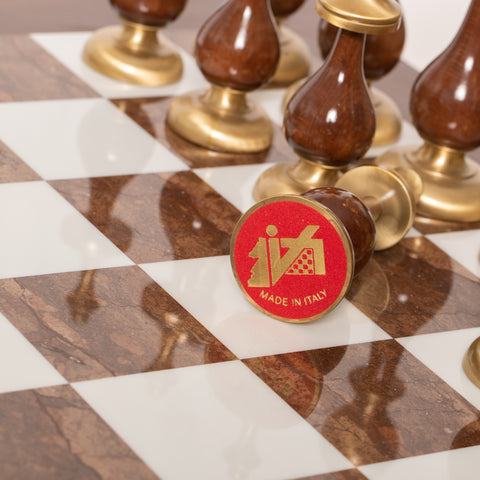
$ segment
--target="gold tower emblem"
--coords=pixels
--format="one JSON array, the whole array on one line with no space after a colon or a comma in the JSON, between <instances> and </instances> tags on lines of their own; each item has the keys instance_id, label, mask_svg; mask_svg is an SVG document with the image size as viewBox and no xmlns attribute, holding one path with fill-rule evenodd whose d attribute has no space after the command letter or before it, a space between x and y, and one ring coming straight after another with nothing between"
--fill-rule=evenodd
<instances>
[{"instance_id":1,"label":"gold tower emblem","mask_svg":"<svg viewBox=\"0 0 480 480\"><path fill-rule=\"evenodd\" d=\"M325 264L323 239L312 239L320 227L316 225L307 226L297 238L277 238L278 230L274 225L268 225L266 229L267 237L259 237L258 241L249 254L249 258L258 259L251 271L251 275L248 281L248 287L272 287L285 275L325 275ZM282 249L287 250L282 256Z\"/></svg>"}]
</instances>

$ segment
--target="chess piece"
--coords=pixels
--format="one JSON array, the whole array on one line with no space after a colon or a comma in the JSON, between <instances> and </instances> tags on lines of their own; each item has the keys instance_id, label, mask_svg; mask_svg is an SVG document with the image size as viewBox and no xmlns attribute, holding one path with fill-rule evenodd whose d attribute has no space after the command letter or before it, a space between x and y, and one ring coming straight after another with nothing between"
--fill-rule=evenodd
<instances>
[{"instance_id":1,"label":"chess piece","mask_svg":"<svg viewBox=\"0 0 480 480\"><path fill-rule=\"evenodd\" d=\"M292 323L302 323L317 319L329 312L344 298L354 275L366 265L375 250L387 249L400 241L412 225L415 211L415 195L417 186L409 187L409 179L395 171L387 171L374 166L361 166L346 173L335 187L321 187L305 192L302 196L284 195L270 198L256 204L241 218L234 231L230 250L232 268L239 286L249 301L260 310L275 318ZM343 188L355 186L360 198Z\"/></svg>"},{"instance_id":2,"label":"chess piece","mask_svg":"<svg viewBox=\"0 0 480 480\"><path fill-rule=\"evenodd\" d=\"M476 386L480 388L480 337L478 337L470 346L465 355L463 361L463 367L465 372L469 378Z\"/></svg>"},{"instance_id":3,"label":"chess piece","mask_svg":"<svg viewBox=\"0 0 480 480\"><path fill-rule=\"evenodd\" d=\"M420 147L408 147L392 149L377 159L378 165L402 165L412 168L423 178L424 190L419 200L418 209L419 214L436 219L450 221L471 222L480 220L480 168L478 164L465 157L465 153L480 146L480 98L477 93L480 88L480 70L476 67L480 59L480 44L477 40L477 33L480 27L480 0L473 0L461 28L452 42L443 53L432 62L418 77L411 92L410 107L413 122L425 143Z\"/></svg>"},{"instance_id":4,"label":"chess piece","mask_svg":"<svg viewBox=\"0 0 480 480\"><path fill-rule=\"evenodd\" d=\"M159 29L175 19L183 10L187 0L110 0L112 5L119 13L123 25L103 28L94 33L85 46L83 53L83 60L91 67L101 73L120 81L146 86L160 86L176 82L181 78L183 67L182 59L168 40L157 33Z\"/></svg>"},{"instance_id":5,"label":"chess piece","mask_svg":"<svg viewBox=\"0 0 480 480\"><path fill-rule=\"evenodd\" d=\"M400 19L400 7L392 0L376 2L367 2L369 8L365 8L365 2L352 2L347 5L348 9L341 10L339 6L324 4L324 0L317 0L316 9L320 15L340 27L334 47L322 67L302 85L287 105L284 121L284 130L287 141L300 159L296 164L278 164L263 173L254 187L254 198L258 201L276 195L288 193L299 194L317 186L333 186L341 175L341 170L361 158L370 147L375 131L375 115L363 72L363 52L366 33L386 33L394 30Z\"/></svg>"},{"instance_id":6,"label":"chess piece","mask_svg":"<svg viewBox=\"0 0 480 480\"><path fill-rule=\"evenodd\" d=\"M269 83L275 86L287 86L309 75L310 67L310 53L308 47L301 37L283 24L284 20L303 4L305 0L270 0L272 10L276 20L278 28L280 44L280 60L276 71Z\"/></svg>"},{"instance_id":7,"label":"chess piece","mask_svg":"<svg viewBox=\"0 0 480 480\"><path fill-rule=\"evenodd\" d=\"M194 92L177 98L172 102L167 115L167 125L179 136L193 143L212 150L239 153L250 153L264 151L271 145L273 130L272 124L266 113L246 97L246 93L258 88L267 83L274 73L279 59L279 42L269 0L230 0L207 20L197 36L195 54L199 66L203 74L211 84L211 88L206 92Z\"/></svg>"},{"instance_id":8,"label":"chess piece","mask_svg":"<svg viewBox=\"0 0 480 480\"><path fill-rule=\"evenodd\" d=\"M402 125L402 118L399 109L392 99L380 90L372 86L372 83L382 78L392 70L399 61L405 41L405 27L403 17L399 27L396 31L383 35L367 35L364 54L364 71L374 107L376 119L376 130L371 146L385 146L396 142L400 137ZM334 43L338 28L321 18L319 26L318 39L321 53L325 60Z\"/></svg>"}]
</instances>

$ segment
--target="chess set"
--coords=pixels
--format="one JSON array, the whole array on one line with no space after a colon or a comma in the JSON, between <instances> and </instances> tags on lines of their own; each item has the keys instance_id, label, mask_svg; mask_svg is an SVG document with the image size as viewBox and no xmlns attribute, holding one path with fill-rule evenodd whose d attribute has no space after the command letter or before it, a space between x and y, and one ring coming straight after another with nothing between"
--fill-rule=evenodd
<instances>
[{"instance_id":1,"label":"chess set","mask_svg":"<svg viewBox=\"0 0 480 480\"><path fill-rule=\"evenodd\" d=\"M410 21L395 1L227 0L196 29L176 28L176 20L195 0L143 1L111 0L122 21L96 31L50 32L0 36L0 311L0 359L0 479L197 479L322 480L477 479L480 453L480 393L478 375L480 324L480 156L475 149L480 143L475 89L480 52L475 37L480 21L480 0L472 0L459 33L439 62L419 74L400 60ZM299 8L318 23L318 38L307 40L289 22ZM440 104L451 95L447 121Z\"/></svg>"}]
</instances>

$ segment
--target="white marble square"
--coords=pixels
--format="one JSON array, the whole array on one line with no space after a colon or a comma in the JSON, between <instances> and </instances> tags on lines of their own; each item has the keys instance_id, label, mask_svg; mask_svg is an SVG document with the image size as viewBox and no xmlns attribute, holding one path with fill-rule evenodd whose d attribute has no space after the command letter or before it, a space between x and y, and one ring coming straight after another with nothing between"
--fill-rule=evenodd
<instances>
[{"instance_id":1,"label":"white marble square","mask_svg":"<svg viewBox=\"0 0 480 480\"><path fill-rule=\"evenodd\" d=\"M284 118L283 104L287 89L283 88L262 88L248 94L248 97L260 106L265 111L275 124L279 126L283 126L283 116Z\"/></svg>"},{"instance_id":2,"label":"white marble square","mask_svg":"<svg viewBox=\"0 0 480 480\"><path fill-rule=\"evenodd\" d=\"M0 313L0 362L2 366L0 370L0 393L65 384L68 383L58 372L8 320Z\"/></svg>"},{"instance_id":3,"label":"white marble square","mask_svg":"<svg viewBox=\"0 0 480 480\"><path fill-rule=\"evenodd\" d=\"M0 262L0 278L25 276L108 267L132 265L132 261L127 257L72 206L51 187L43 182L0 184L0 223L2 230L0 237L0 250L2 254Z\"/></svg>"},{"instance_id":4,"label":"white marble square","mask_svg":"<svg viewBox=\"0 0 480 480\"><path fill-rule=\"evenodd\" d=\"M479 476L478 469L478 459L480 455L480 446L466 448L446 451L427 455L413 457L360 467L359 470L370 480L424 480L428 479L443 480L477 480Z\"/></svg>"},{"instance_id":5,"label":"white marble square","mask_svg":"<svg viewBox=\"0 0 480 480\"><path fill-rule=\"evenodd\" d=\"M266 170L274 165L273 163L265 163L261 164L235 166L217 167L198 169L194 170L197 175L201 178L225 198L233 205L242 212L247 211L255 202L253 195L253 189L260 175Z\"/></svg>"},{"instance_id":6,"label":"white marble square","mask_svg":"<svg viewBox=\"0 0 480 480\"><path fill-rule=\"evenodd\" d=\"M170 152L109 101L104 99L82 99L34 102L10 103L0 104L0 138L28 164L44 178L49 180L71 178L129 174L162 171L175 171L185 169L186 165Z\"/></svg>"},{"instance_id":7,"label":"white marble square","mask_svg":"<svg viewBox=\"0 0 480 480\"><path fill-rule=\"evenodd\" d=\"M420 147L424 142L421 138L412 124L404 120L402 122L402 129L400 137L397 142L391 145L374 147L371 147L365 156L375 158L389 150L398 147L405 146Z\"/></svg>"},{"instance_id":8,"label":"white marble square","mask_svg":"<svg viewBox=\"0 0 480 480\"><path fill-rule=\"evenodd\" d=\"M389 339L389 336L348 301L344 299L336 309L321 319L310 323L300 324L292 324L273 319L254 308L243 295L236 283L231 269L229 256L156 263L141 266L145 271L236 355L240 358L246 358L379 340Z\"/></svg>"},{"instance_id":9,"label":"white marble square","mask_svg":"<svg viewBox=\"0 0 480 480\"><path fill-rule=\"evenodd\" d=\"M466 231L453 232L427 235L427 238L431 241L468 270L478 277L480 277L480 230L468 230Z\"/></svg>"},{"instance_id":10,"label":"white marble square","mask_svg":"<svg viewBox=\"0 0 480 480\"><path fill-rule=\"evenodd\" d=\"M73 385L76 390L151 468L162 478L211 480L246 479L276 480L296 478L314 474L351 468L351 464L311 426L246 367L240 361L192 367L78 383Z\"/></svg>"},{"instance_id":11,"label":"white marble square","mask_svg":"<svg viewBox=\"0 0 480 480\"><path fill-rule=\"evenodd\" d=\"M444 50L453 39L462 22L471 0L457 0L453 2L449 0L424 0L420 2L416 0L402 0L401 3L407 31L405 44L402 55L402 60L407 62L415 69L420 72ZM431 16L435 11L435 21L427 21ZM396 74L393 70L392 75Z\"/></svg>"},{"instance_id":12,"label":"white marble square","mask_svg":"<svg viewBox=\"0 0 480 480\"><path fill-rule=\"evenodd\" d=\"M462 364L464 356L472 342L480 335L480 328L472 328L431 334L419 335L398 339L396 340L400 343L430 369L477 408L480 409L480 389L473 384L463 371Z\"/></svg>"},{"instance_id":13,"label":"white marble square","mask_svg":"<svg viewBox=\"0 0 480 480\"><path fill-rule=\"evenodd\" d=\"M174 95L176 96L195 89L207 88L209 84L204 78L196 65L195 60L178 46L178 50L182 57L184 65L184 71L181 80L173 84L160 87L144 87L118 81L97 72L85 64L82 59L83 47L93 32L70 32L68 33L42 33L32 34L31 38L39 44L102 96L110 98L157 97Z\"/></svg>"}]
</instances>

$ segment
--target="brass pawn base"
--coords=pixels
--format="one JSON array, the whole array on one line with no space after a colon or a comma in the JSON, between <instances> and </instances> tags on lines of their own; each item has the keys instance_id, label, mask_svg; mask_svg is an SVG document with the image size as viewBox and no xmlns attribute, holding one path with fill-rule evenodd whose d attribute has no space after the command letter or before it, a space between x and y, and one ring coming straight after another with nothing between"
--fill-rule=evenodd
<instances>
[{"instance_id":1,"label":"brass pawn base","mask_svg":"<svg viewBox=\"0 0 480 480\"><path fill-rule=\"evenodd\" d=\"M117 80L138 85L152 87L167 85L176 82L181 78L183 70L183 63L180 55L175 50L172 43L158 35L158 27L148 26L135 23L122 19L123 26L112 26L103 28L95 32L84 46L83 57L84 62L98 72Z\"/></svg>"},{"instance_id":2,"label":"brass pawn base","mask_svg":"<svg viewBox=\"0 0 480 480\"><path fill-rule=\"evenodd\" d=\"M313 188L324 186L334 186L341 175L341 170L333 167L328 167L323 165L300 157L297 163L278 163L261 174L254 187L253 196L256 202L272 197L285 194L294 194L299 195Z\"/></svg>"},{"instance_id":3,"label":"brass pawn base","mask_svg":"<svg viewBox=\"0 0 480 480\"><path fill-rule=\"evenodd\" d=\"M417 205L417 211L421 215L439 220L461 222L473 222L480 221L480 166L472 160L465 158L464 152L426 142L422 147L401 147L393 149L379 156L376 160L377 165L384 167L400 167L412 168L421 178L423 185L423 190Z\"/></svg>"},{"instance_id":4,"label":"brass pawn base","mask_svg":"<svg viewBox=\"0 0 480 480\"><path fill-rule=\"evenodd\" d=\"M409 172L387 170L374 166L360 166L345 173L334 186L351 192L365 204L369 210L375 223L376 237L375 251L380 251L390 248L396 244L407 234L413 223L415 216L416 195L421 187L419 178L414 174L410 177Z\"/></svg>"},{"instance_id":5,"label":"brass pawn base","mask_svg":"<svg viewBox=\"0 0 480 480\"><path fill-rule=\"evenodd\" d=\"M400 111L394 101L388 96L385 93L374 87L370 86L369 89L376 116L376 131L372 143L372 147L377 147L390 145L395 143L399 140L402 130L402 117Z\"/></svg>"},{"instance_id":6,"label":"brass pawn base","mask_svg":"<svg viewBox=\"0 0 480 480\"><path fill-rule=\"evenodd\" d=\"M184 139L205 148L222 152L239 153L252 153L264 151L271 146L273 135L273 128L272 123L267 114L253 102L247 99L245 92L213 85L207 92L194 92L175 98L169 108L166 121L169 127L178 135Z\"/></svg>"},{"instance_id":7,"label":"brass pawn base","mask_svg":"<svg viewBox=\"0 0 480 480\"><path fill-rule=\"evenodd\" d=\"M476 386L480 388L480 336L471 344L465 355L463 362L463 367L465 372L468 377Z\"/></svg>"},{"instance_id":8,"label":"brass pawn base","mask_svg":"<svg viewBox=\"0 0 480 480\"><path fill-rule=\"evenodd\" d=\"M299 80L308 76L310 71L310 53L307 45L298 35L288 28L279 24L280 53L281 52L279 63L276 71L269 83L270 86L287 86Z\"/></svg>"}]
</instances>

